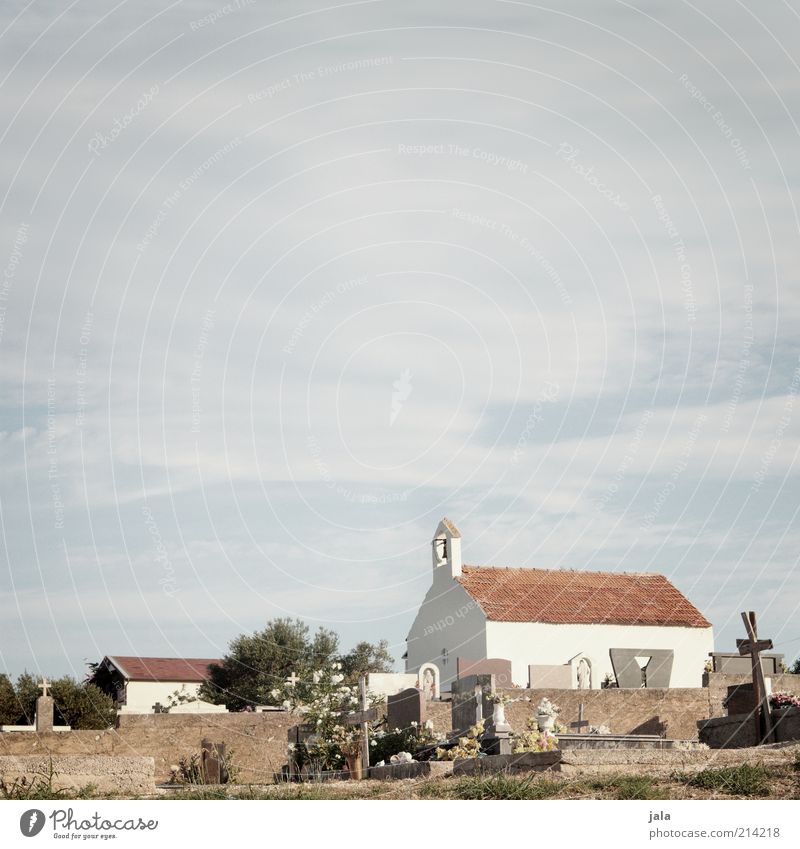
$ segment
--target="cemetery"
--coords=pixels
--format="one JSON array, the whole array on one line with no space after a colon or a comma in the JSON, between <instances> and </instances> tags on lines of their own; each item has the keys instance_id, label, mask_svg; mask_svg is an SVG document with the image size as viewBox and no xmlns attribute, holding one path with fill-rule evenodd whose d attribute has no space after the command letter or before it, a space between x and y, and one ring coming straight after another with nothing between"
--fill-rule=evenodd
<instances>
[{"instance_id":1,"label":"cemetery","mask_svg":"<svg viewBox=\"0 0 800 849\"><path fill-rule=\"evenodd\" d=\"M33 727L0 732L0 788L17 788L46 780L55 793L74 793L89 785L100 795L147 796L211 787L231 788L303 785L375 784L402 787L413 796L415 786L433 782L447 793L448 782L506 776L572 782L631 773L652 776L693 775L714 768L737 769L744 764L783 763L800 752L800 676L784 672L769 640L759 639L754 614L743 615L747 637L739 641L737 653L713 652L697 688L607 687L599 690L502 686L510 672L509 659L458 660L459 676L443 691L439 668L430 662L413 683L398 673L371 673L348 685L338 662L304 677L292 674L272 693L282 707L265 711L119 712L114 727L100 730L59 730L53 725L54 707L46 679L41 682Z\"/></svg>"}]
</instances>

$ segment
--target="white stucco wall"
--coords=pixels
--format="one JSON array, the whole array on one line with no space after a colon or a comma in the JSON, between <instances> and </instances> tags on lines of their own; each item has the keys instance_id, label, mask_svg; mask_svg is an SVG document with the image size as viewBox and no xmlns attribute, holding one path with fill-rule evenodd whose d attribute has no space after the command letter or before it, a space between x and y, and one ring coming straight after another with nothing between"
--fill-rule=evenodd
<instances>
[{"instance_id":1,"label":"white stucco wall","mask_svg":"<svg viewBox=\"0 0 800 849\"><path fill-rule=\"evenodd\" d=\"M434 573L433 584L427 593L408 635L408 656L406 662L406 672L416 673L424 662L434 662L440 671L442 689L449 690L450 684L457 676L457 656L475 660L486 658L486 622L484 614L471 596L441 568ZM446 661L443 655L443 648L447 651Z\"/></svg>"},{"instance_id":2,"label":"white stucco wall","mask_svg":"<svg viewBox=\"0 0 800 849\"><path fill-rule=\"evenodd\" d=\"M592 663L592 687L598 689L606 673L614 675L609 654L609 648L630 648L673 649L674 655L670 687L700 687L704 664L713 648L713 628L607 625L562 625L538 623L497 622L489 621L486 625L486 652L483 657L505 658L512 660L512 674L514 683L527 687L528 664L564 664L581 652Z\"/></svg>"},{"instance_id":3,"label":"white stucco wall","mask_svg":"<svg viewBox=\"0 0 800 849\"><path fill-rule=\"evenodd\" d=\"M178 691L189 697L196 697L200 687L199 683L137 681L126 683L126 694L125 713L152 713L154 704L159 702L166 707L169 703L171 695Z\"/></svg>"}]
</instances>

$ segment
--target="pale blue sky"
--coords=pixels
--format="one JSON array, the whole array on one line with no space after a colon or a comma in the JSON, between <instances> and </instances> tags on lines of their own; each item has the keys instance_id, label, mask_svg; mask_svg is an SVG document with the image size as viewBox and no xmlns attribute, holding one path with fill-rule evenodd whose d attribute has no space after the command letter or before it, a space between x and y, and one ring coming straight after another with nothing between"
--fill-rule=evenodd
<instances>
[{"instance_id":1,"label":"pale blue sky","mask_svg":"<svg viewBox=\"0 0 800 849\"><path fill-rule=\"evenodd\" d=\"M430 577L429 539L442 514L460 525L467 563L664 572L713 620L719 649L732 649L743 609L757 609L766 635L791 658L800 653L798 610L799 257L797 217L800 12L796 3L529 2L290 2L51 2L5 2L0 27L0 444L0 669L82 673L83 662L110 653L215 656L236 635L281 615L338 629L344 644L387 637L396 658Z\"/></svg>"}]
</instances>

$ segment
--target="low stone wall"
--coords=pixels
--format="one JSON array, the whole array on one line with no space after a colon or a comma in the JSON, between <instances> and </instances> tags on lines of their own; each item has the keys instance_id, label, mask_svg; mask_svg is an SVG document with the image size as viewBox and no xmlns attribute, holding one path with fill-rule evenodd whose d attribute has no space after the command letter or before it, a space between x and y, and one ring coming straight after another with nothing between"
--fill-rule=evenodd
<instances>
[{"instance_id":1,"label":"low stone wall","mask_svg":"<svg viewBox=\"0 0 800 849\"><path fill-rule=\"evenodd\" d=\"M216 743L225 743L239 774L237 779L244 783L268 783L286 761L287 729L296 722L290 714L282 712L260 713L210 714L173 714L119 715L117 728L104 731L80 731L43 733L0 733L0 755L113 755L119 757L149 757L153 759L156 781L165 781L169 777L171 765L200 751L202 738L207 738Z\"/></svg>"},{"instance_id":2,"label":"low stone wall","mask_svg":"<svg viewBox=\"0 0 800 849\"><path fill-rule=\"evenodd\" d=\"M504 691L513 698L526 697L531 701L517 701L507 706L506 716L514 731L523 731L528 718L543 697L547 697L562 709L558 721L567 726L578 718L579 704L584 703L584 719L596 726L605 725L615 734L653 734L675 739L697 740L697 721L711 716L708 688L644 689L611 689L602 690L515 689Z\"/></svg>"},{"instance_id":3,"label":"low stone wall","mask_svg":"<svg viewBox=\"0 0 800 849\"><path fill-rule=\"evenodd\" d=\"M107 755L8 755L0 756L0 777L7 785L24 778L29 784L34 781L52 781L52 789L59 791L76 791L89 785L93 786L97 794L134 796L149 795L155 793L154 772L154 761L152 757L111 757Z\"/></svg>"},{"instance_id":4,"label":"low stone wall","mask_svg":"<svg viewBox=\"0 0 800 849\"><path fill-rule=\"evenodd\" d=\"M628 771L639 771L643 773L668 775L675 771L693 773L706 769L714 769L746 763L770 764L784 763L793 756L785 750L760 747L747 750L699 750L685 751L672 749L656 750L623 749L615 750L572 750L562 752L561 772L571 776L617 773L624 767Z\"/></svg>"},{"instance_id":5,"label":"low stone wall","mask_svg":"<svg viewBox=\"0 0 800 849\"><path fill-rule=\"evenodd\" d=\"M715 717L698 723L699 738L712 749L743 748L758 745L761 741L757 739L753 714L736 714L725 717ZM774 729L774 741L780 743L800 741L800 709L790 708L770 712Z\"/></svg>"}]
</instances>

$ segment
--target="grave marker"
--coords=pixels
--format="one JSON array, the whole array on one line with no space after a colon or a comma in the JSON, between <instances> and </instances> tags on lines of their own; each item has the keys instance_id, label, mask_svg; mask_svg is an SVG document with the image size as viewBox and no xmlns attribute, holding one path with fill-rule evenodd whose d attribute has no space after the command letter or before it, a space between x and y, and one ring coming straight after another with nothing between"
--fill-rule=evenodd
<instances>
[{"instance_id":1,"label":"grave marker","mask_svg":"<svg viewBox=\"0 0 800 849\"><path fill-rule=\"evenodd\" d=\"M48 681L44 676L41 683L38 688L42 690L42 695L37 698L36 702L35 725L35 729L37 733L52 732L54 723L54 699L47 694Z\"/></svg>"},{"instance_id":2,"label":"grave marker","mask_svg":"<svg viewBox=\"0 0 800 849\"><path fill-rule=\"evenodd\" d=\"M452 682L451 689L451 722L453 731L457 733L464 733L480 719L487 719L491 717L493 712L493 703L489 697L495 690L495 680L494 675L488 674L470 675Z\"/></svg>"},{"instance_id":3,"label":"grave marker","mask_svg":"<svg viewBox=\"0 0 800 849\"><path fill-rule=\"evenodd\" d=\"M387 697L387 727L390 732L395 728L401 729L410 727L414 723L421 727L426 720L426 707L427 703L423 691L416 688L407 688L399 693Z\"/></svg>"},{"instance_id":4,"label":"grave marker","mask_svg":"<svg viewBox=\"0 0 800 849\"><path fill-rule=\"evenodd\" d=\"M584 720L584 703L580 702L579 706L578 721L570 723L570 728L575 728L578 734L582 733L582 729L589 726L588 720Z\"/></svg>"},{"instance_id":5,"label":"grave marker","mask_svg":"<svg viewBox=\"0 0 800 849\"><path fill-rule=\"evenodd\" d=\"M369 723L378 720L377 708L367 708L367 700L366 677L362 675L359 680L359 711L344 715L343 720L348 725L361 725L361 750L362 774L364 778L368 777L370 752L369 745L369 733L370 727Z\"/></svg>"},{"instance_id":6,"label":"grave marker","mask_svg":"<svg viewBox=\"0 0 800 849\"><path fill-rule=\"evenodd\" d=\"M754 611L741 613L747 634L747 640L737 640L737 647L741 656L749 654L751 659L755 707L753 712L756 732L756 741L761 742L772 742L773 738L769 699L760 655L761 651L772 649L772 640L758 640L756 615Z\"/></svg>"}]
</instances>

